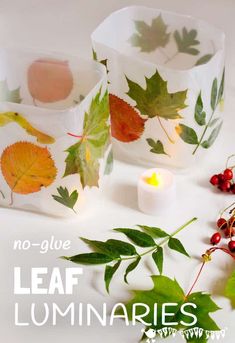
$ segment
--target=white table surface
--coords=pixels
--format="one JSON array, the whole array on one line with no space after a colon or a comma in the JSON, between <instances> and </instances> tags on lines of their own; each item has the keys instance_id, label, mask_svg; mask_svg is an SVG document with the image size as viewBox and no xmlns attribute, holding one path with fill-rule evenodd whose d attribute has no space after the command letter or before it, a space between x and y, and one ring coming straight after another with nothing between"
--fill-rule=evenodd
<instances>
[{"instance_id":1,"label":"white table surface","mask_svg":"<svg viewBox=\"0 0 235 343\"><path fill-rule=\"evenodd\" d=\"M72 296L25 296L21 298L13 295L13 267L18 266L24 267L25 273L24 282L30 281L28 274L31 267L53 267L58 266L62 269L72 265L56 258L65 252L52 251L45 255L39 254L36 248L23 252L13 250L14 239L28 239L33 242L50 239L53 234L56 239L71 240L72 244L69 254L88 251L86 247L77 237L82 236L94 239L121 238L110 231L113 227L131 227L139 223L161 227L172 231L190 218L198 215L199 221L180 234L179 238L183 241L192 258L188 259L178 254L167 254L165 274L176 278L187 291L199 267L199 257L206 250L209 237L214 231L214 223L219 211L232 201L234 197L213 191L208 183L209 176L222 168L226 156L235 152L234 138L235 92L234 80L235 76L235 0L129 0L116 1L108 0L0 0L0 35L3 43L9 42L45 49L50 49L90 56L90 34L100 21L114 10L132 4L141 4L193 15L206 20L224 30L227 36L226 108L224 125L219 139L211 150L205 163L187 173L177 176L178 199L177 204L167 216L157 218L145 215L138 211L136 197L136 182L139 174L143 171L142 167L132 166L116 161L110 189L105 196L88 215L82 215L70 220L60 220L24 212L0 209L0 226L1 230L0 249L0 342L15 343L63 342L136 343L141 334L140 327L127 329L121 321L111 328L102 328L95 324L91 327L71 327L62 320L55 328L50 323L40 328L33 327L14 327L14 302L20 302L22 318L28 319L31 301L39 304L45 301L49 303L56 302L62 306L72 302L89 302L98 307L105 301L110 307L118 301L128 299L130 288L151 288L150 276L154 271L153 265L147 261L130 275L130 286L125 286L119 272L111 284L111 295L107 297L103 284L103 267L93 268L85 268L77 292ZM223 343L234 343L234 333L235 311L232 311L228 300L221 296L226 278L233 268L233 261L219 253L207 267L195 289L213 292L215 301L223 309L212 316L222 328L229 328ZM181 338L169 338L167 342L182 342Z\"/></svg>"}]
</instances>

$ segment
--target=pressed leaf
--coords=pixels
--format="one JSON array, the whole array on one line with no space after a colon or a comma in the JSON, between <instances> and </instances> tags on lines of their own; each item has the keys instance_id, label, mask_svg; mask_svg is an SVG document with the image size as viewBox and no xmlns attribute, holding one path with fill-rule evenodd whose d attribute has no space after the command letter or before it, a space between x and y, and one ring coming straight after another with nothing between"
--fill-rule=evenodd
<instances>
[{"instance_id":1,"label":"pressed leaf","mask_svg":"<svg viewBox=\"0 0 235 343\"><path fill-rule=\"evenodd\" d=\"M168 247L171 249L176 251L189 257L189 255L180 241L176 238L170 237L169 241L168 242Z\"/></svg>"},{"instance_id":2,"label":"pressed leaf","mask_svg":"<svg viewBox=\"0 0 235 343\"><path fill-rule=\"evenodd\" d=\"M75 174L79 174L81 183L83 188L86 186L92 187L93 186L98 187L99 183L99 176L100 164L99 160L103 157L110 142L110 128L108 122L109 115L108 96L107 91L101 98L101 89L92 100L89 111L85 116L83 126L83 134L81 139L76 143L67 149L68 155L65 161L66 165L64 176Z\"/></svg>"},{"instance_id":3,"label":"pressed leaf","mask_svg":"<svg viewBox=\"0 0 235 343\"><path fill-rule=\"evenodd\" d=\"M113 163L114 159L113 157L113 153L112 149L111 149L107 157L105 169L104 174L107 175L111 174L113 170Z\"/></svg>"},{"instance_id":4,"label":"pressed leaf","mask_svg":"<svg viewBox=\"0 0 235 343\"><path fill-rule=\"evenodd\" d=\"M120 256L120 255L117 249L116 251L115 244L109 244L108 242L104 242L95 240L90 240L85 238L81 238L83 242L84 242L90 246L90 247L96 251L103 253L108 256L115 258L119 258Z\"/></svg>"},{"instance_id":5,"label":"pressed leaf","mask_svg":"<svg viewBox=\"0 0 235 343\"><path fill-rule=\"evenodd\" d=\"M89 253L81 254L69 257L62 257L63 259L68 260L77 264L89 265L106 264L113 261L113 258L104 254L95 252L93 253Z\"/></svg>"},{"instance_id":6,"label":"pressed leaf","mask_svg":"<svg viewBox=\"0 0 235 343\"><path fill-rule=\"evenodd\" d=\"M228 279L226 285L225 292L225 296L230 299L232 307L235 308L235 270Z\"/></svg>"},{"instance_id":7,"label":"pressed leaf","mask_svg":"<svg viewBox=\"0 0 235 343\"><path fill-rule=\"evenodd\" d=\"M70 195L68 189L65 187L60 186L57 190L59 195L52 195L53 199L63 205L73 210L74 212L74 206L75 206L78 199L79 194L78 194L77 190L74 190Z\"/></svg>"},{"instance_id":8,"label":"pressed leaf","mask_svg":"<svg viewBox=\"0 0 235 343\"><path fill-rule=\"evenodd\" d=\"M110 239L106 242L111 246L113 246L118 253L122 256L132 256L137 255L137 253L135 247L129 243L120 240Z\"/></svg>"},{"instance_id":9,"label":"pressed leaf","mask_svg":"<svg viewBox=\"0 0 235 343\"><path fill-rule=\"evenodd\" d=\"M135 25L137 32L138 33L133 34L130 39L131 44L135 47L139 47L142 52L150 52L155 50L159 47L165 47L168 42L169 42L170 34L171 33L167 33L167 27L168 27L163 20L161 15L157 16L159 17L153 19L151 25L149 25L143 21L137 20L135 21Z\"/></svg>"},{"instance_id":10,"label":"pressed leaf","mask_svg":"<svg viewBox=\"0 0 235 343\"><path fill-rule=\"evenodd\" d=\"M207 126L212 127L220 120L222 119L220 118L214 118L209 124L209 125Z\"/></svg>"},{"instance_id":11,"label":"pressed leaf","mask_svg":"<svg viewBox=\"0 0 235 343\"><path fill-rule=\"evenodd\" d=\"M211 147L217 138L222 127L223 122L221 122L218 126L214 128L208 139L204 141L201 145L203 148L207 149Z\"/></svg>"},{"instance_id":12,"label":"pressed leaf","mask_svg":"<svg viewBox=\"0 0 235 343\"><path fill-rule=\"evenodd\" d=\"M157 249L154 253L153 251L152 257L158 269L160 274L162 274L163 268L163 248L159 246L158 247Z\"/></svg>"},{"instance_id":13,"label":"pressed leaf","mask_svg":"<svg viewBox=\"0 0 235 343\"><path fill-rule=\"evenodd\" d=\"M154 238L163 238L168 236L170 235L163 230L159 228L155 227L151 227L143 225L138 225L138 227L139 227Z\"/></svg>"},{"instance_id":14,"label":"pressed leaf","mask_svg":"<svg viewBox=\"0 0 235 343\"><path fill-rule=\"evenodd\" d=\"M113 229L126 235L132 242L138 246L143 247L148 247L155 246L156 244L153 239L152 237L145 233L134 229L121 228Z\"/></svg>"},{"instance_id":15,"label":"pressed leaf","mask_svg":"<svg viewBox=\"0 0 235 343\"><path fill-rule=\"evenodd\" d=\"M179 111L187 107L185 103L187 94L187 90L185 90L173 93L169 93L167 87L167 81L164 81L160 75L157 70L150 78L145 77L146 83L146 89L142 88L141 86L130 79L126 78L128 83L129 89L128 94L136 103L136 107L142 115L146 115L150 118L153 118L157 116L161 117L165 119L178 119L183 117L179 113Z\"/></svg>"},{"instance_id":16,"label":"pressed leaf","mask_svg":"<svg viewBox=\"0 0 235 343\"><path fill-rule=\"evenodd\" d=\"M111 126L112 136L118 140L126 143L134 141L140 138L144 131L145 125L145 121L134 108L125 101L115 95L111 94L109 96L110 109L111 121Z\"/></svg>"},{"instance_id":17,"label":"pressed leaf","mask_svg":"<svg viewBox=\"0 0 235 343\"><path fill-rule=\"evenodd\" d=\"M153 139L149 138L145 140L147 141L147 142L152 149L151 148L150 152L158 154L160 154L169 155L165 152L164 147L161 141L160 140L154 141Z\"/></svg>"},{"instance_id":18,"label":"pressed leaf","mask_svg":"<svg viewBox=\"0 0 235 343\"><path fill-rule=\"evenodd\" d=\"M217 95L218 89L217 80L216 77L213 81L211 92L211 107L214 112L216 106L217 100Z\"/></svg>"},{"instance_id":19,"label":"pressed leaf","mask_svg":"<svg viewBox=\"0 0 235 343\"><path fill-rule=\"evenodd\" d=\"M196 306L194 313L198 320L194 327L199 327L205 330L212 331L216 331L220 329L210 316L210 314L215 312L220 309L211 298L209 294L205 294L201 292L193 293L186 300L184 292L176 280L173 280L165 276L159 276L152 276L153 286L152 290L133 290L134 295L133 299L128 302L125 306L127 310L129 320L133 320L133 305L138 303L147 305L150 311L144 318L145 321L153 324L146 328L146 332L151 328L157 330L161 329L165 326L162 323L162 305L168 303L175 303L178 305L167 310L170 312L176 313L167 319L168 322L176 322L181 323L177 326L173 326L169 325L167 326L179 330L185 330L189 329L189 326L183 325L181 321L187 322L193 320L180 312L180 308L185 302L194 303ZM203 335L203 339L189 339L188 342L193 343L207 343L206 333L204 331ZM154 325L155 314L154 307L156 303L158 304L157 321L157 326ZM143 314L143 309L140 307L136 309L136 316Z\"/></svg>"},{"instance_id":20,"label":"pressed leaf","mask_svg":"<svg viewBox=\"0 0 235 343\"><path fill-rule=\"evenodd\" d=\"M42 187L47 187L53 183L56 177L57 171L53 160L47 148L43 148L28 142L19 142L7 147L3 152L1 158L1 169L4 177L12 192L22 194L27 194L40 191Z\"/></svg>"},{"instance_id":21,"label":"pressed leaf","mask_svg":"<svg viewBox=\"0 0 235 343\"><path fill-rule=\"evenodd\" d=\"M197 30L193 29L189 31L184 27L182 30L182 35L177 29L174 33L174 36L178 49L179 52L193 55L197 55L199 54L199 50L193 47L199 45L200 43L197 39L196 41L197 34Z\"/></svg>"},{"instance_id":22,"label":"pressed leaf","mask_svg":"<svg viewBox=\"0 0 235 343\"><path fill-rule=\"evenodd\" d=\"M11 123L15 123L21 127L23 129L30 135L36 137L38 142L44 144L52 144L56 141L55 140L54 138L40 131L35 128L20 114L16 112L3 112L5 113L0 113L0 127Z\"/></svg>"},{"instance_id":23,"label":"pressed leaf","mask_svg":"<svg viewBox=\"0 0 235 343\"><path fill-rule=\"evenodd\" d=\"M141 257L137 257L137 259L128 266L125 273L124 278L125 283L129 284L128 283L127 277L129 274L129 273L133 271L138 265L141 259Z\"/></svg>"},{"instance_id":24,"label":"pressed leaf","mask_svg":"<svg viewBox=\"0 0 235 343\"><path fill-rule=\"evenodd\" d=\"M198 97L196 103L194 116L196 123L197 121L198 125L203 126L206 124L206 114L204 110L203 112L203 104L201 95L201 91Z\"/></svg>"},{"instance_id":25,"label":"pressed leaf","mask_svg":"<svg viewBox=\"0 0 235 343\"><path fill-rule=\"evenodd\" d=\"M217 103L221 102L222 99L224 94L224 89L225 73L225 68L224 68L222 77L220 85L218 94L218 98Z\"/></svg>"},{"instance_id":26,"label":"pressed leaf","mask_svg":"<svg viewBox=\"0 0 235 343\"><path fill-rule=\"evenodd\" d=\"M9 90L8 85L6 80L2 80L4 81L0 81L0 102L6 102L21 103L22 99L20 97L20 87L16 89L12 90Z\"/></svg>"},{"instance_id":27,"label":"pressed leaf","mask_svg":"<svg viewBox=\"0 0 235 343\"><path fill-rule=\"evenodd\" d=\"M213 56L213 54L207 54L205 55L198 59L198 60L195 65L196 66L204 64L210 61Z\"/></svg>"},{"instance_id":28,"label":"pressed leaf","mask_svg":"<svg viewBox=\"0 0 235 343\"><path fill-rule=\"evenodd\" d=\"M191 128L190 127L183 124L179 124L176 128L176 131L179 135L183 141L189 144L195 145L198 144L198 138L196 132Z\"/></svg>"},{"instance_id":29,"label":"pressed leaf","mask_svg":"<svg viewBox=\"0 0 235 343\"><path fill-rule=\"evenodd\" d=\"M107 265L105 269L105 273L104 278L107 292L109 293L109 289L110 283L114 275L119 267L121 263L121 261L119 261L113 266L111 266Z\"/></svg>"}]
</instances>

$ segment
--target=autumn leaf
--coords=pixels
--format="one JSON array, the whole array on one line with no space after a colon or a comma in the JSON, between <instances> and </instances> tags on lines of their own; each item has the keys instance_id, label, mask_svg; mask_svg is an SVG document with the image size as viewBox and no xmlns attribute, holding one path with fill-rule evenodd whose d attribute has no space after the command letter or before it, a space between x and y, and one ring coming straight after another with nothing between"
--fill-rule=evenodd
<instances>
[{"instance_id":1,"label":"autumn leaf","mask_svg":"<svg viewBox=\"0 0 235 343\"><path fill-rule=\"evenodd\" d=\"M3 112L5 113L0 113L0 128L2 125L2 127L10 123L16 123L30 135L36 137L38 142L44 144L52 144L56 141L55 140L54 138L40 131L35 128L20 114L16 112Z\"/></svg>"},{"instance_id":2,"label":"autumn leaf","mask_svg":"<svg viewBox=\"0 0 235 343\"><path fill-rule=\"evenodd\" d=\"M2 80L4 81L0 81L0 101L2 102L6 102L21 103L20 92L20 88L12 89L14 90L9 90L8 85L6 80Z\"/></svg>"},{"instance_id":3,"label":"autumn leaf","mask_svg":"<svg viewBox=\"0 0 235 343\"><path fill-rule=\"evenodd\" d=\"M141 316L145 322L152 323L152 325L146 329L150 328L157 330L161 329L164 327L171 327L178 330L186 330L190 328L197 327L204 329L202 330L216 331L220 329L210 316L210 314L215 312L220 309L214 302L209 294L201 292L193 293L186 298L182 289L176 280L173 280L165 276L152 276L153 286L152 290L133 290L134 295L133 299L126 304L127 311L129 320L132 320L133 308L133 304L144 304L148 306L150 310L145 317ZM196 305L196 308L192 310L187 308L190 312L193 311L193 313L197 318L197 323L194 325L188 326L183 323L189 324L189 320L192 321L192 319L184 315L180 310L180 307L185 303L192 303ZM178 304L176 306L168 307L168 312L174 312L172 316L167 318L167 322L177 322L179 325L167 326L162 324L162 305L166 303ZM187 342L194 342L203 343L207 342L206 334L205 331L200 339L186 338ZM136 316L143 314L143 308L139 307L136 307ZM157 318L154 313L154 306L157 302L158 307ZM157 319L157 324L153 322Z\"/></svg>"},{"instance_id":4,"label":"autumn leaf","mask_svg":"<svg viewBox=\"0 0 235 343\"><path fill-rule=\"evenodd\" d=\"M101 89L92 100L88 113L85 113L82 138L76 143L67 149L68 155L65 161L66 165L64 176L75 174L79 174L81 182L83 189L86 185L90 187L94 186L98 187L100 164L99 160L103 157L110 141L110 127L108 122L109 116L109 109L108 94L107 90L101 99Z\"/></svg>"},{"instance_id":5,"label":"autumn leaf","mask_svg":"<svg viewBox=\"0 0 235 343\"><path fill-rule=\"evenodd\" d=\"M197 30L193 29L188 31L185 27L182 29L182 33L181 35L177 29L174 33L174 36L178 49L179 52L193 55L197 55L199 54L199 50L194 47L195 46L199 45L200 43L197 39L196 41L197 34Z\"/></svg>"},{"instance_id":6,"label":"autumn leaf","mask_svg":"<svg viewBox=\"0 0 235 343\"><path fill-rule=\"evenodd\" d=\"M12 192L22 194L28 194L40 191L42 187L48 187L54 182L57 172L54 162L47 148L43 148L29 142L17 142L12 145L7 147L3 152L1 158L1 170L4 177Z\"/></svg>"},{"instance_id":7,"label":"autumn leaf","mask_svg":"<svg viewBox=\"0 0 235 343\"><path fill-rule=\"evenodd\" d=\"M167 27L168 27L163 20L161 15L157 16L159 17L153 19L151 25L146 24L144 21L137 20L135 21L135 25L137 32L138 33L133 34L131 38L130 39L131 44L135 47L139 47L142 52L149 52L153 51L159 47L165 47L168 42L169 42L170 34L171 33L167 33Z\"/></svg>"},{"instance_id":8,"label":"autumn leaf","mask_svg":"<svg viewBox=\"0 0 235 343\"><path fill-rule=\"evenodd\" d=\"M145 125L145 120L141 118L139 114L135 109L122 99L116 96L117 95L110 94L109 98L110 106L111 122L111 126L112 136L118 140L124 142L131 142L136 140L140 138L144 131Z\"/></svg>"},{"instance_id":9,"label":"autumn leaf","mask_svg":"<svg viewBox=\"0 0 235 343\"><path fill-rule=\"evenodd\" d=\"M143 88L138 84L127 78L129 89L128 94L136 103L136 108L140 111L142 115L146 115L150 118L159 117L166 119L178 119L183 117L179 113L179 111L187 107L185 103L187 94L187 90L177 92L173 93L169 93L167 87L167 81L164 81L156 69L155 75L154 73L150 78L145 77L146 83L146 89Z\"/></svg>"}]
</instances>

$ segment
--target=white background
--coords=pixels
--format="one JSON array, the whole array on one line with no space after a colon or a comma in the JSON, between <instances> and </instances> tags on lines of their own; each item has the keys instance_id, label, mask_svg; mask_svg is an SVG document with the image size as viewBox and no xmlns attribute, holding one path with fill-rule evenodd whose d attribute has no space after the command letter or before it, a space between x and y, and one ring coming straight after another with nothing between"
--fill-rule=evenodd
<instances>
[{"instance_id":1,"label":"white background","mask_svg":"<svg viewBox=\"0 0 235 343\"><path fill-rule=\"evenodd\" d=\"M28 239L35 243L49 238L53 235L58 239L70 239L73 243L68 255L87 251L86 246L79 241L78 237L83 236L95 239L122 238L110 231L113 227L131 227L139 223L159 226L172 231L192 217L198 216L198 222L180 234L180 238L185 244L192 258L188 259L169 252L165 264L165 274L176 278L187 292L200 265L200 256L208 246L209 237L215 230L215 221L220 210L233 201L234 196L215 192L207 182L210 175L221 170L227 156L235 152L234 137L234 121L235 107L234 96L235 56L234 23L235 5L234 0L190 0L126 1L102 0L93 1L65 0L10 0L6 1L0 0L0 33L2 44L9 42L21 46L29 46L90 56L90 34L101 21L113 10L132 4L141 4L193 15L206 20L224 30L227 36L227 59L225 123L220 137L208 155L208 159L196 169L192 169L188 172L177 176L178 201L173 210L164 217L153 217L142 214L137 210L136 195L136 182L143 168L127 165L116 161L111 185L105 196L89 214L81 215L74 219L65 221L23 212L0 209L0 226L1 230L0 249L0 342L15 343L63 342L136 343L141 334L140 328L126 328L121 321L111 329L107 328L103 329L95 324L90 328L76 326L72 328L63 319L55 328L48 324L40 328L30 327L24 328L14 327L14 302L19 301L22 319L28 320L30 303L55 302L64 307L70 302L90 302L100 308L102 302L107 302L111 307L115 302L130 298L128 290L135 288L151 288L150 276L156 270L148 260L130 276L130 287L124 285L119 271L111 286L111 296L107 296L104 290L102 276L103 268L85 268L75 295L70 297L57 296L53 297L27 296L20 298L13 295L13 266L22 266L25 272L25 287L30 283L30 267L46 266L50 269L55 266L63 268L72 264L57 259L64 251L54 251L42 256L35 247L28 252L13 252L13 243L15 239ZM212 292L217 303L222 309L213 316L221 328L228 328L227 335L223 342L230 343L234 342L234 328L235 314L231 310L229 302L222 295L226 278L234 267L231 259L218 253L207 266L198 284L196 289ZM169 341L181 342L180 338ZM40 319L40 306L38 312Z\"/></svg>"}]
</instances>

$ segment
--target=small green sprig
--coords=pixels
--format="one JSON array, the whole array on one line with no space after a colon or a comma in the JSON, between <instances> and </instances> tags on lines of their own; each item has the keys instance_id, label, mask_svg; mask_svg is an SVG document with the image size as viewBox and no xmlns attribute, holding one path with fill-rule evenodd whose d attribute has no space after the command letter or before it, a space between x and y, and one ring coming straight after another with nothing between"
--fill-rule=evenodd
<instances>
[{"instance_id":1,"label":"small green sprig","mask_svg":"<svg viewBox=\"0 0 235 343\"><path fill-rule=\"evenodd\" d=\"M114 231L124 234L132 243L114 239L108 239L106 242L81 238L82 241L89 245L93 252L80 254L69 257L65 256L61 258L78 264L87 265L94 265L105 264L106 266L104 274L104 279L107 292L109 292L110 283L112 279L122 262L131 261L126 270L124 276L124 281L128 284L127 277L139 264L143 256L151 254L153 260L160 274L162 274L163 269L164 251L163 246L167 244L168 248L189 257L189 255L180 241L175 236L190 224L197 220L197 218L193 218L181 226L171 234L159 228L142 225L137 225L140 230L127 228L116 228ZM136 247L149 248L142 253L139 253L136 249Z\"/></svg>"}]
</instances>

